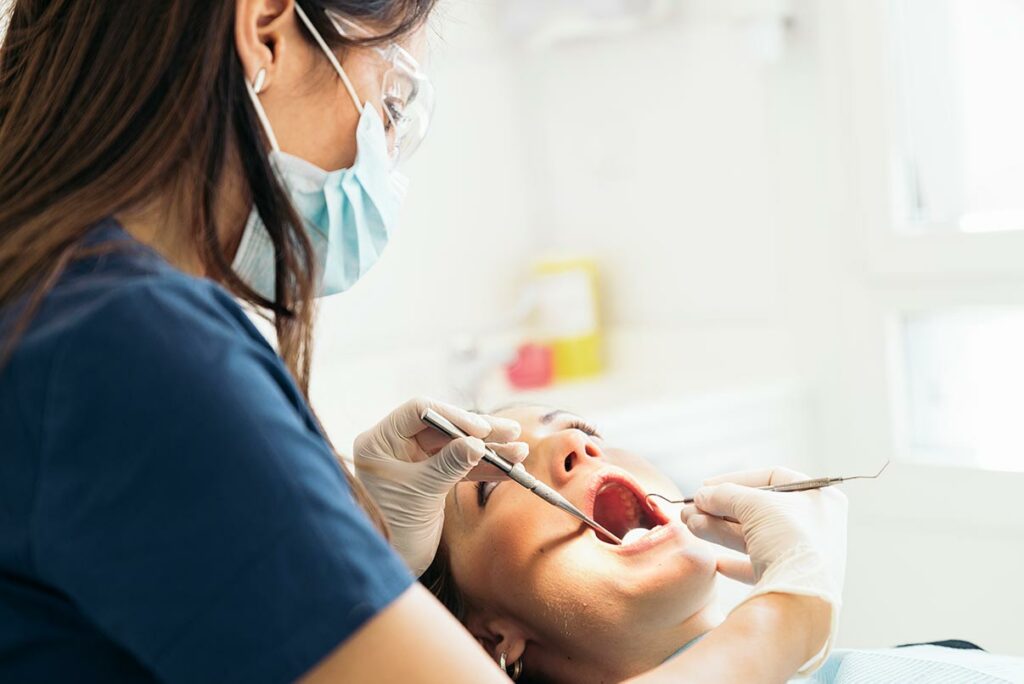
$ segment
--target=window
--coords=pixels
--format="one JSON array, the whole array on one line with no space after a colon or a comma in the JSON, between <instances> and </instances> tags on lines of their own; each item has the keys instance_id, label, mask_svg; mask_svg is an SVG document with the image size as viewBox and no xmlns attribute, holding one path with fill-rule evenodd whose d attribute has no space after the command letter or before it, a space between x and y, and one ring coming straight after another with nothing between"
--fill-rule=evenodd
<instances>
[{"instance_id":1,"label":"window","mask_svg":"<svg viewBox=\"0 0 1024 684\"><path fill-rule=\"evenodd\" d=\"M1024 123L1024 90L1016 84L1024 66L1024 0L884 0L874 3L847 0L844 7L851 37L849 99L856 143L851 152L857 179L857 211L850 224L865 248L864 269L856 271L845 311L861 343L851 346L847 363L862 370L844 380L849 395L886 401L884 410L869 413L874 421L857 444L870 452L888 441L894 458L923 465L941 465L980 470L1024 472Z\"/></svg>"},{"instance_id":2,"label":"window","mask_svg":"<svg viewBox=\"0 0 1024 684\"><path fill-rule=\"evenodd\" d=\"M938 464L974 467L985 469L1024 471L1024 312L1023 308L959 309L905 315L900 326L905 367L905 418L909 458Z\"/></svg>"},{"instance_id":3,"label":"window","mask_svg":"<svg viewBox=\"0 0 1024 684\"><path fill-rule=\"evenodd\" d=\"M951 233L974 233L1024 230L1024 101L1024 88L1020 88L1020 75L1024 65L1024 3L1020 0L890 0L891 29L897 140L894 151L894 216L896 229L904 234Z\"/></svg>"}]
</instances>

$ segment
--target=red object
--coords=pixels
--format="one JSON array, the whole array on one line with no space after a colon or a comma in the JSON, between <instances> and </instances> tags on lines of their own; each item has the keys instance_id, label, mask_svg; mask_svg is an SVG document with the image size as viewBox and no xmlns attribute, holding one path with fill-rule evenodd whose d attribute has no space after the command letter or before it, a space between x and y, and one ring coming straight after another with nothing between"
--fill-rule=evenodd
<instances>
[{"instance_id":1,"label":"red object","mask_svg":"<svg viewBox=\"0 0 1024 684\"><path fill-rule=\"evenodd\" d=\"M526 389L543 387L551 384L553 377L553 353L550 346L528 343L520 346L515 360L506 366L507 379L512 386L519 389Z\"/></svg>"}]
</instances>

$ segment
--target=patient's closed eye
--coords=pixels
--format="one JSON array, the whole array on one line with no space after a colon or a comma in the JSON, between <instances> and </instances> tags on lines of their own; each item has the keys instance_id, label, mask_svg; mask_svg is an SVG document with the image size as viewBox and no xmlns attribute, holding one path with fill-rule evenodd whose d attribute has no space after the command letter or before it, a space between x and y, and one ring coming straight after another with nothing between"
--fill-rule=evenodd
<instances>
[{"instance_id":1,"label":"patient's closed eye","mask_svg":"<svg viewBox=\"0 0 1024 684\"><path fill-rule=\"evenodd\" d=\"M476 486L477 492L477 499L478 507L483 508L486 504L486 503L494 489L500 482L478 482Z\"/></svg>"}]
</instances>

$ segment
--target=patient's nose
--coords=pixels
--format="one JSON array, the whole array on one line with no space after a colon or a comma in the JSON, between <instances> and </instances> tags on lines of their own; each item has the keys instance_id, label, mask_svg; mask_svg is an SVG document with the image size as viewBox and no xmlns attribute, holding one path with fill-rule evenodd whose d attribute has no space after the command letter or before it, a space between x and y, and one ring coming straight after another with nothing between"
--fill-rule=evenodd
<instances>
[{"instance_id":1,"label":"patient's nose","mask_svg":"<svg viewBox=\"0 0 1024 684\"><path fill-rule=\"evenodd\" d=\"M564 431L553 436L554 448L550 462L553 484L558 485L565 484L583 471L587 470L586 466L602 456L602 452L587 435L580 431L575 429Z\"/></svg>"}]
</instances>

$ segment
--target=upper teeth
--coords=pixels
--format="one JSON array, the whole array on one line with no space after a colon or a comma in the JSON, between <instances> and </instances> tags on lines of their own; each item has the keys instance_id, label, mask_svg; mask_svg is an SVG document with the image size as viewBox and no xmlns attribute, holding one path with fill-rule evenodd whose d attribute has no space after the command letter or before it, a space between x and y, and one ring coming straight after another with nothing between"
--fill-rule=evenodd
<instances>
[{"instance_id":1,"label":"upper teeth","mask_svg":"<svg viewBox=\"0 0 1024 684\"><path fill-rule=\"evenodd\" d=\"M615 490L618 495L623 506L623 510L633 517L637 517L639 514L639 508L635 495L625 487L617 485Z\"/></svg>"}]
</instances>

